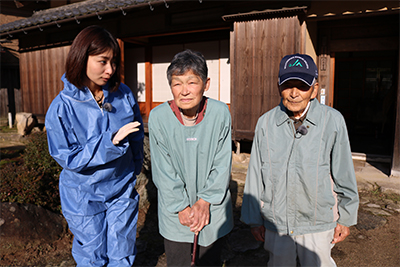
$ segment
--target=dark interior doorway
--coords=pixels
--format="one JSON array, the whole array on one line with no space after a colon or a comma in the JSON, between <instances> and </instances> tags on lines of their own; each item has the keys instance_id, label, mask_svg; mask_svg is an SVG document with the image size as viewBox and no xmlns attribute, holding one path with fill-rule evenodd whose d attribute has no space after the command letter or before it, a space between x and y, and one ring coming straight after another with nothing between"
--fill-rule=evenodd
<instances>
[{"instance_id":1,"label":"dark interior doorway","mask_svg":"<svg viewBox=\"0 0 400 267\"><path fill-rule=\"evenodd\" d=\"M397 51L375 51L373 52L346 52L336 53L334 103L334 107L342 113L346 121L348 129L352 152L359 152L368 154L387 155L392 155L394 136L395 118L397 87L397 60L398 58Z\"/></svg>"}]
</instances>

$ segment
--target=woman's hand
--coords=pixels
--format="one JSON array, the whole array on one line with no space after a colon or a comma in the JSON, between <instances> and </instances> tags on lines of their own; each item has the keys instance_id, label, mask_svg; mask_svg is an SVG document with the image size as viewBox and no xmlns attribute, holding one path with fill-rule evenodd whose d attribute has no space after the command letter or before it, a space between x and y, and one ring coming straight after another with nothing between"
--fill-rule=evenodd
<instances>
[{"instance_id":1,"label":"woman's hand","mask_svg":"<svg viewBox=\"0 0 400 267\"><path fill-rule=\"evenodd\" d=\"M113 142L114 145L118 145L120 141L121 141L131 133L138 131L139 131L138 125L139 127L140 125L140 123L136 121L127 124L120 128L113 138L112 142Z\"/></svg>"}]
</instances>

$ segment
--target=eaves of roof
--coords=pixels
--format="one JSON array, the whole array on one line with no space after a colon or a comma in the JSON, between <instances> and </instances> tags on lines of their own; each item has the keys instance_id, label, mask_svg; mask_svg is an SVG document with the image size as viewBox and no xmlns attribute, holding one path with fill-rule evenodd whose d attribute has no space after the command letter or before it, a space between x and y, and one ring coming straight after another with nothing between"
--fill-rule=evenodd
<instances>
[{"instance_id":1,"label":"eaves of roof","mask_svg":"<svg viewBox=\"0 0 400 267\"><path fill-rule=\"evenodd\" d=\"M286 7L279 9L270 9L259 11L254 11L245 13L241 13L229 15L226 15L222 17L224 21L244 21L255 20L272 18L285 16L291 16L301 14L305 14L307 11L307 6L302 6L300 7Z\"/></svg>"},{"instance_id":2,"label":"eaves of roof","mask_svg":"<svg viewBox=\"0 0 400 267\"><path fill-rule=\"evenodd\" d=\"M14 33L24 32L28 30L35 29L50 25L57 25L59 28L61 23L68 22L75 19L78 24L80 19L88 17L96 16L100 19L102 15L109 13L120 12L124 14L126 10L140 6L147 5L152 8L152 4L156 4L159 2L163 3L167 6L166 0L91 0L84 1L58 7L35 12L31 17L0 25L0 34L4 35L8 34L11 38Z\"/></svg>"},{"instance_id":3,"label":"eaves of roof","mask_svg":"<svg viewBox=\"0 0 400 267\"><path fill-rule=\"evenodd\" d=\"M222 17L225 21L233 21L240 22L254 20L258 20L275 18L280 17L287 17L296 15L305 14L308 21L309 20L324 20L346 18L353 16L361 17L370 16L387 15L400 13L400 7L398 6L386 7L375 10L366 10L346 11L338 13L323 13L319 14L311 13L312 11L306 6L302 6L300 7L286 7L278 9L268 9L260 11L254 11L245 13L241 13L226 15Z\"/></svg>"}]
</instances>

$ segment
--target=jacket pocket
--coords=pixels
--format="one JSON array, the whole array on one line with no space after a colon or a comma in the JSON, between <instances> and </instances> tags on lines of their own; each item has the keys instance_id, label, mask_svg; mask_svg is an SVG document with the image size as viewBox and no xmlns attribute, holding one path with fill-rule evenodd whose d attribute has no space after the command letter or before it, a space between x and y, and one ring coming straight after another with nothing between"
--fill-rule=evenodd
<instances>
[{"instance_id":1,"label":"jacket pocket","mask_svg":"<svg viewBox=\"0 0 400 267\"><path fill-rule=\"evenodd\" d=\"M263 219L268 221L271 222L275 221L274 210L274 204L275 198L274 200L275 192L274 184L273 182L270 171L269 164L264 164L261 169L261 173L263 184L263 190L260 196L260 203L261 211Z\"/></svg>"},{"instance_id":2,"label":"jacket pocket","mask_svg":"<svg viewBox=\"0 0 400 267\"><path fill-rule=\"evenodd\" d=\"M274 192L273 184L271 180L269 167L267 166L262 166L261 171L262 180L264 185L264 187L261 196L261 200L265 203L271 203L273 200L273 190Z\"/></svg>"},{"instance_id":3,"label":"jacket pocket","mask_svg":"<svg viewBox=\"0 0 400 267\"><path fill-rule=\"evenodd\" d=\"M338 203L337 202L337 198L336 194L333 189L333 182L329 174L326 174L321 177L324 177L323 181L320 180L318 191L319 192L317 201L316 205L317 209L316 211L317 213L316 224L320 224L332 222L337 220L338 216L337 207Z\"/></svg>"}]
</instances>

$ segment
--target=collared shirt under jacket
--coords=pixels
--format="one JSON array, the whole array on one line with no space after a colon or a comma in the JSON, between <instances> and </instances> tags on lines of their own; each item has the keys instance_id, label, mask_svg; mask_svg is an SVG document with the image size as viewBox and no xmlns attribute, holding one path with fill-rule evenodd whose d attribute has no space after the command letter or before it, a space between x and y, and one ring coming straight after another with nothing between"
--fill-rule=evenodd
<instances>
[{"instance_id":1,"label":"collared shirt under jacket","mask_svg":"<svg viewBox=\"0 0 400 267\"><path fill-rule=\"evenodd\" d=\"M356 225L359 200L355 175L346 126L343 116L337 110L321 104L315 98L311 103L306 119L303 124L308 130L306 134L296 133L294 129L293 121L287 116L286 109L282 103L259 118L255 132L244 192L241 214L241 220L248 225L255 226L264 225L268 230L290 235L299 235L326 231L334 228L337 223L346 226Z\"/></svg>"},{"instance_id":2,"label":"collared shirt under jacket","mask_svg":"<svg viewBox=\"0 0 400 267\"><path fill-rule=\"evenodd\" d=\"M208 246L216 240L230 232L233 226L233 219L230 193L228 188L230 179L232 154L231 147L231 120L229 111L227 106L221 102L212 99L208 99L205 116L201 122L193 126L186 126L182 125L172 111L167 102L157 107L151 111L149 119L149 131L153 180L158 190L158 210L160 235L169 240L179 242L193 242L194 233L190 231L189 227L181 225L177 213L192 205L201 198L210 203L210 221L199 234L198 242L202 246Z\"/></svg>"}]
</instances>

